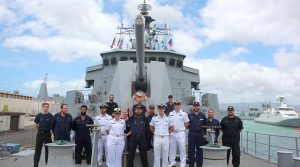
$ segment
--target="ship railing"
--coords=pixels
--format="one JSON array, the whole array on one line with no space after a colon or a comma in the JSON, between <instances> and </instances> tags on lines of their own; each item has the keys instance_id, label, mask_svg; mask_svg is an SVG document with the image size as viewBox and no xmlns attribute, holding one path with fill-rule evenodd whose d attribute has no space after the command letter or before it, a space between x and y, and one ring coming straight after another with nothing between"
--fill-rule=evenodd
<instances>
[{"instance_id":1,"label":"ship railing","mask_svg":"<svg viewBox=\"0 0 300 167\"><path fill-rule=\"evenodd\" d=\"M293 137L289 136L275 135L260 133L248 131L242 131L241 133L241 137L240 144L241 150L251 155L255 156L273 163L277 163L277 151L283 151L281 150L289 151L293 152L293 156L298 157L300 152L299 145L300 137Z\"/></svg>"}]
</instances>

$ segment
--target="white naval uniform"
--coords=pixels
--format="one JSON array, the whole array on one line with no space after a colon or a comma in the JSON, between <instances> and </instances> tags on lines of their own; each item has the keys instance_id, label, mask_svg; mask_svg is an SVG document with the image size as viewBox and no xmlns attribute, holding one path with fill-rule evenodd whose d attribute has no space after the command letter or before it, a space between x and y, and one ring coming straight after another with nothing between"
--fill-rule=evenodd
<instances>
[{"instance_id":1,"label":"white naval uniform","mask_svg":"<svg viewBox=\"0 0 300 167\"><path fill-rule=\"evenodd\" d=\"M106 162L108 157L107 154L107 131L106 133L107 126L110 120L112 120L112 117L110 115L106 114L104 116L101 114L95 117L95 125L99 125L101 126L99 132L100 134L101 132L101 138L98 139L98 154L97 159L98 165L101 165L102 163L103 148L104 148L106 160Z\"/></svg>"},{"instance_id":2,"label":"white naval uniform","mask_svg":"<svg viewBox=\"0 0 300 167\"><path fill-rule=\"evenodd\" d=\"M167 167L168 165L169 144L169 127L173 125L168 117L165 115L162 117L158 115L158 116L153 117L150 123L150 126L154 127L154 139L153 143L154 147L154 162L153 167L159 167L161 166L160 163L161 156L162 154L162 167Z\"/></svg>"},{"instance_id":3,"label":"white naval uniform","mask_svg":"<svg viewBox=\"0 0 300 167\"><path fill-rule=\"evenodd\" d=\"M185 132L185 127L184 123L190 122L187 114L181 110L179 112L173 111L169 114L169 119L170 117L171 122L174 122L174 130L170 135L170 147L169 156L170 166L172 166L176 164L175 158L176 154L177 146L178 145L180 153L180 166L182 167L186 166L186 148L185 137L186 139Z\"/></svg>"},{"instance_id":4,"label":"white naval uniform","mask_svg":"<svg viewBox=\"0 0 300 167\"><path fill-rule=\"evenodd\" d=\"M124 150L125 142L124 135L124 131L126 127L125 121L121 119L120 118L118 122L116 119L114 119L108 122L107 130L109 130L109 134L107 138L107 144L108 152L107 150L108 156L107 163L108 167L122 167L122 155Z\"/></svg>"}]
</instances>

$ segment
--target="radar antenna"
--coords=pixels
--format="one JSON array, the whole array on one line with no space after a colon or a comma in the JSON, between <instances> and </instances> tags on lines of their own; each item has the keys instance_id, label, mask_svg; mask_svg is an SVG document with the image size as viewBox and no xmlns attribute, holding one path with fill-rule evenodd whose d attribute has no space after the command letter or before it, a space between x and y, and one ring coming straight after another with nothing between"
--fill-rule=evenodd
<instances>
[{"instance_id":1,"label":"radar antenna","mask_svg":"<svg viewBox=\"0 0 300 167\"><path fill-rule=\"evenodd\" d=\"M48 74L47 73L45 74L44 83L47 83L47 78Z\"/></svg>"}]
</instances>

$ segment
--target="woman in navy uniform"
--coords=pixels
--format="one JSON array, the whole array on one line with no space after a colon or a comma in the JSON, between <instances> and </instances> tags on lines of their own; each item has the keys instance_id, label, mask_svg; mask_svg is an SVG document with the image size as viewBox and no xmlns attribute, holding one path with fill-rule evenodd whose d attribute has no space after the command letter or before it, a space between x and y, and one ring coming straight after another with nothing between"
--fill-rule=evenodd
<instances>
[{"instance_id":1,"label":"woman in navy uniform","mask_svg":"<svg viewBox=\"0 0 300 167\"><path fill-rule=\"evenodd\" d=\"M88 124L94 124L94 122L92 118L87 115L86 114L87 110L87 106L86 105L82 105L80 108L80 116L76 117L73 121L72 126L72 128L75 132L75 145L76 143L75 150L75 164L81 164L82 160L82 152L83 148L84 148L86 155L87 164L90 164L91 162L91 157L92 149L91 142L90 129L92 128L85 126Z\"/></svg>"},{"instance_id":2,"label":"woman in navy uniform","mask_svg":"<svg viewBox=\"0 0 300 167\"><path fill-rule=\"evenodd\" d=\"M115 108L114 111L114 119L109 121L108 125L107 126L108 135L107 140L107 150L108 156L107 163L108 167L122 167L122 155L124 150L125 144L124 133L125 127L126 129L125 121L120 118L121 111L119 108Z\"/></svg>"}]
</instances>

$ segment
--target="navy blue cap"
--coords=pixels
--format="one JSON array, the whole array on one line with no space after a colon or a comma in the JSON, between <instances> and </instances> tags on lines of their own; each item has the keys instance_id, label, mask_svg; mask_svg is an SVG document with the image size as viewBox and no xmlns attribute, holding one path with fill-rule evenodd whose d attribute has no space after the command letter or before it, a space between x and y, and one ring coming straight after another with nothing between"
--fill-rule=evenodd
<instances>
[{"instance_id":1,"label":"navy blue cap","mask_svg":"<svg viewBox=\"0 0 300 167\"><path fill-rule=\"evenodd\" d=\"M228 106L227 111L234 111L234 107L232 106Z\"/></svg>"}]
</instances>

